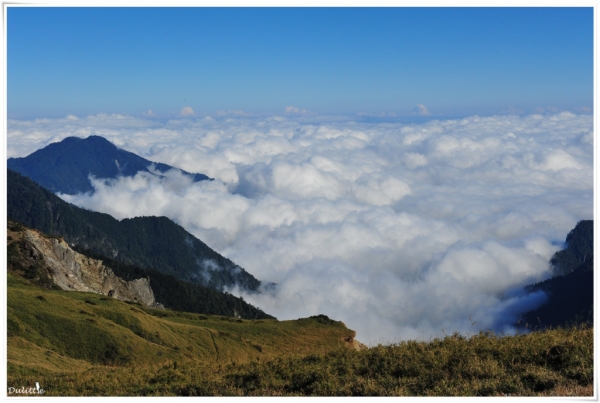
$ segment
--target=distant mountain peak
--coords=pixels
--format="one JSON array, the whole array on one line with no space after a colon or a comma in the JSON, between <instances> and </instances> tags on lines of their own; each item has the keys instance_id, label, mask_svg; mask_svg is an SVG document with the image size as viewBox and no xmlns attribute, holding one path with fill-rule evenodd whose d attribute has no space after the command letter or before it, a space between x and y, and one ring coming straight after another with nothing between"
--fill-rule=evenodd
<instances>
[{"instance_id":1,"label":"distant mountain peak","mask_svg":"<svg viewBox=\"0 0 600 403\"><path fill-rule=\"evenodd\" d=\"M192 177L194 181L211 180L207 175L192 173L161 163L153 162L120 148L101 136L92 135L86 138L69 137L38 150L26 157L8 159L8 168L28 177L47 189L55 193L73 194L91 192L95 191L88 177L92 176L101 179L114 179L120 176L134 176L139 172L162 173L174 169L188 176Z\"/></svg>"}]
</instances>

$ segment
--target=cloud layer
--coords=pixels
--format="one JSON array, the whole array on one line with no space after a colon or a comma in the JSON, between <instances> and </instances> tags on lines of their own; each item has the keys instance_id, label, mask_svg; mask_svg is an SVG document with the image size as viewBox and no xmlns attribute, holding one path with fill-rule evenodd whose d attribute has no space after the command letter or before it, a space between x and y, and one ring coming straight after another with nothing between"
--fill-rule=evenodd
<instances>
[{"instance_id":1,"label":"cloud layer","mask_svg":"<svg viewBox=\"0 0 600 403\"><path fill-rule=\"evenodd\" d=\"M549 115L473 117L415 124L385 123L371 124L342 119L324 121L288 117L256 118L235 117L186 119L162 121L118 115L98 115L82 118L9 122L8 156L21 156L68 136L101 135L130 152L189 171L203 173L218 180L193 184L174 172L161 179L144 174L112 181L94 179L95 195L62 196L69 202L121 218L143 215L166 215L260 279L279 283L275 290L258 296L244 295L246 300L283 320L323 313L340 320L356 331L358 340L372 343L437 336L450 332L475 332L482 328L507 331L520 312L543 303L545 294L524 295L519 290L523 285L549 277L548 261L577 221L593 217L593 116L564 113Z\"/></svg>"}]
</instances>

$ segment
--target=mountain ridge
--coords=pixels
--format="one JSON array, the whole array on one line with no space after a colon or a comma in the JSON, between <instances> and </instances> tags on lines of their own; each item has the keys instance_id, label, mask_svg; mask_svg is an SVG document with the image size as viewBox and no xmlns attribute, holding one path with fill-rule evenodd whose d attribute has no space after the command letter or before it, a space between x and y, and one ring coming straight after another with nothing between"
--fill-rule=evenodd
<instances>
[{"instance_id":1,"label":"mountain ridge","mask_svg":"<svg viewBox=\"0 0 600 403\"><path fill-rule=\"evenodd\" d=\"M152 162L131 152L119 148L101 136L92 135L86 138L69 137L38 150L25 157L9 158L7 162L8 168L30 178L38 184L54 193L74 194L91 192L95 191L90 181L90 176L100 179L115 179L121 176L129 177L141 172L147 172L153 175L160 175L170 170L175 170L197 182L204 180L214 180L203 174L192 173L161 163Z\"/></svg>"},{"instance_id":2,"label":"mountain ridge","mask_svg":"<svg viewBox=\"0 0 600 403\"><path fill-rule=\"evenodd\" d=\"M543 329L551 327L570 327L584 324L593 326L594 296L593 233L593 220L581 220L567 235L564 249L556 252L550 260L550 264L554 273L553 277L544 281L526 286L525 290L530 293L542 291L548 296L547 302L533 310L527 312L522 315L516 326L522 328Z\"/></svg>"},{"instance_id":3,"label":"mountain ridge","mask_svg":"<svg viewBox=\"0 0 600 403\"><path fill-rule=\"evenodd\" d=\"M222 256L183 228L166 217L139 217L124 219L120 221L107 214L87 210L68 203L28 178L9 169L7 173L7 208L8 218L46 233L63 237L71 246L75 245L128 264L134 264L146 269L155 269L166 274L171 274L179 279L219 290L236 285L245 290L257 291L261 282L245 270L230 260ZM208 261L215 264L202 265Z\"/></svg>"}]
</instances>

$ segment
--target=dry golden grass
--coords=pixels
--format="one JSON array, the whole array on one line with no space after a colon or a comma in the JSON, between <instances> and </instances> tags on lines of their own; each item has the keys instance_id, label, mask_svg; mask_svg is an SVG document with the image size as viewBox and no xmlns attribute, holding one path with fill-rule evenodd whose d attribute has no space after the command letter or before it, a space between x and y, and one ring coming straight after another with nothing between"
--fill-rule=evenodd
<instances>
[{"instance_id":1,"label":"dry golden grass","mask_svg":"<svg viewBox=\"0 0 600 403\"><path fill-rule=\"evenodd\" d=\"M9 275L8 304L8 386L29 387L38 381L50 396L420 396L593 396L593 328L561 329L503 337L487 333L466 337L456 334L427 342L408 341L392 345L381 345L358 351L348 347L354 334L341 323L321 317L291 321L258 320L254 321L150 309L91 294L45 290L31 286L23 279Z\"/></svg>"},{"instance_id":2,"label":"dry golden grass","mask_svg":"<svg viewBox=\"0 0 600 403\"><path fill-rule=\"evenodd\" d=\"M66 356L58 354L53 351L38 346L33 343L18 337L10 337L8 340L8 362L18 363L23 366L29 368L53 372L81 372L89 369L94 366L87 361L70 358Z\"/></svg>"}]
</instances>

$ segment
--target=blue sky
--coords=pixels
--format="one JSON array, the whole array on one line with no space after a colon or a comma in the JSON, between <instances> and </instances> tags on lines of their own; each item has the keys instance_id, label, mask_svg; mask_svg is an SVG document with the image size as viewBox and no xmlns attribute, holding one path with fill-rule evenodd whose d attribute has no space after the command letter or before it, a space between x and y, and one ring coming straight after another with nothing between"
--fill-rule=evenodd
<instances>
[{"instance_id":1,"label":"blue sky","mask_svg":"<svg viewBox=\"0 0 600 403\"><path fill-rule=\"evenodd\" d=\"M424 105L432 116L483 115L519 110L525 113L552 108L580 112L593 107L593 8L84 8L8 7L8 118L26 118L113 113L140 115L150 110L159 117L171 117L187 106L199 116L236 109L255 114L282 114L289 105L318 114L395 114L402 117L415 113L417 104Z\"/></svg>"}]
</instances>

